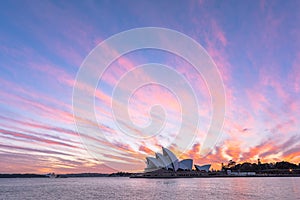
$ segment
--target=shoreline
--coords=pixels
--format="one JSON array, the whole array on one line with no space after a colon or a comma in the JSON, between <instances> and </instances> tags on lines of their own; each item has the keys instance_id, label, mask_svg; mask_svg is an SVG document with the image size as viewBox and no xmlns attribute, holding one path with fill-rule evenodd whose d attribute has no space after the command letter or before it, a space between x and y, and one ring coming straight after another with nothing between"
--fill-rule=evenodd
<instances>
[{"instance_id":1,"label":"shoreline","mask_svg":"<svg viewBox=\"0 0 300 200\"><path fill-rule=\"evenodd\" d=\"M262 178L287 177L291 177L289 178L296 177L300 177L300 175L259 175L247 176L229 175L209 175L205 176L205 175L203 176L132 176L129 178L136 178L153 179L170 179L187 178Z\"/></svg>"},{"instance_id":2,"label":"shoreline","mask_svg":"<svg viewBox=\"0 0 300 200\"><path fill-rule=\"evenodd\" d=\"M194 171L190 172L171 173L114 173L110 174L96 173L89 173L67 174L54 174L54 176L49 176L49 174L33 174L29 173L25 174L0 174L0 179L3 178L59 178L72 178L103 177L109 177L107 178L116 177L141 178L156 179L154 178L159 179L190 178L234 178L247 177L245 178L254 177L266 177L264 178L273 177L300 177L300 174L240 174L210 173L198 173Z\"/></svg>"}]
</instances>

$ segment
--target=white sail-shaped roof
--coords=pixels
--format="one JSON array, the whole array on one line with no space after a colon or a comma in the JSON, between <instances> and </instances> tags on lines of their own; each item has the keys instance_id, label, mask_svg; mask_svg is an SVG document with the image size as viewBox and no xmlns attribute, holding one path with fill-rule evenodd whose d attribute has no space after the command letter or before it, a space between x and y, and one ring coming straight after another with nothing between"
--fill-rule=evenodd
<instances>
[{"instance_id":1,"label":"white sail-shaped roof","mask_svg":"<svg viewBox=\"0 0 300 200\"><path fill-rule=\"evenodd\" d=\"M178 170L178 160L174 153L169 150L166 148L162 147L163 152L163 156L165 156L167 160L169 166L170 164L175 172L176 171Z\"/></svg>"},{"instance_id":2,"label":"white sail-shaped roof","mask_svg":"<svg viewBox=\"0 0 300 200\"><path fill-rule=\"evenodd\" d=\"M149 172L154 171L161 169L171 169L174 171L178 171L178 169L185 170L192 170L193 163L193 159L186 159L179 162L177 157L176 156L173 152L166 148L162 147L163 154L159 153L154 154L157 157L147 157L146 160L147 167L145 168L145 172ZM198 165L194 165L197 171L204 171L208 172L211 166L209 163L208 165L204 165L202 166Z\"/></svg>"},{"instance_id":3,"label":"white sail-shaped roof","mask_svg":"<svg viewBox=\"0 0 300 200\"><path fill-rule=\"evenodd\" d=\"M208 165L199 166L201 165L194 165L197 171L204 171L208 172L211 166L211 164L206 164Z\"/></svg>"},{"instance_id":4,"label":"white sail-shaped roof","mask_svg":"<svg viewBox=\"0 0 300 200\"><path fill-rule=\"evenodd\" d=\"M149 157L145 158L147 159L148 168L158 168L163 167L163 164L157 159L153 157Z\"/></svg>"},{"instance_id":5,"label":"white sail-shaped roof","mask_svg":"<svg viewBox=\"0 0 300 200\"><path fill-rule=\"evenodd\" d=\"M166 168L167 168L168 165L168 161L166 157L165 157L160 153L156 153L156 159L160 161L161 164L162 162L163 167Z\"/></svg>"},{"instance_id":6,"label":"white sail-shaped roof","mask_svg":"<svg viewBox=\"0 0 300 200\"><path fill-rule=\"evenodd\" d=\"M193 160L191 159L186 159L179 162L179 169L186 170L192 170L193 162Z\"/></svg>"}]
</instances>

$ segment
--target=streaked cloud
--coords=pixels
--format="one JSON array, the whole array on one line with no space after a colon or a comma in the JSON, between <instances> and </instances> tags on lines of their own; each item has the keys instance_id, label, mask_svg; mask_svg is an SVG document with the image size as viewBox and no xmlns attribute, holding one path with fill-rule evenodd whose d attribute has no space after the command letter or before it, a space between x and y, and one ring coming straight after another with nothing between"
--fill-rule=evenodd
<instances>
[{"instance_id":1,"label":"streaked cloud","mask_svg":"<svg viewBox=\"0 0 300 200\"><path fill-rule=\"evenodd\" d=\"M0 35L1 42L0 51L0 145L1 173L24 172L48 173L52 171L66 173L90 171L101 172L110 172L116 170L143 170L145 156L160 150L160 146L171 144L170 148L179 155L178 147L171 143L181 122L180 113L181 105L177 98L166 89L154 84L143 87L135 91L128 102L128 111L132 120L137 127L133 127L126 121L121 123L133 132L131 136L124 134L115 123L111 109L113 91L121 77L133 70L139 65L151 62L161 63L169 66L183 76L195 90L199 103L198 113L200 121L195 142L180 156L184 158L191 157L199 164L212 163L214 168L220 167L220 163L233 159L237 161L256 161L258 157L267 162L285 160L300 163L299 133L300 105L300 53L299 2L294 1L282 2L246 2L230 5L225 2L206 1L194 2L137 2L133 5L127 2L119 2L122 11L109 2L60 2L47 1L42 3L18 2L4 2L0 20L3 25ZM146 26L157 26L174 29L190 36L203 46L217 65L223 80L226 93L226 115L222 135L213 150L205 157L201 157L199 153L209 125L212 112L210 95L205 81L185 60L169 53L150 50L132 52L116 59L102 76L96 89L86 83L79 83L87 92L95 97L95 112L97 121L86 118L80 120L93 127L90 133L78 132L74 120L72 105L72 94L77 72L83 60L97 44L113 34L133 28ZM132 135L141 136L138 127L146 125L152 119L148 112L155 103L163 106L168 117L164 131L148 139L137 140ZM136 70L133 76L151 82L157 80L160 74L153 75L142 70ZM118 58L118 51L107 46L107 51ZM129 90L129 85L121 85L124 92ZM161 38L162 43L169 45L165 39ZM91 145L88 152L85 145ZM123 106L122 101L116 101ZM162 116L152 116L158 119ZM95 77L99 75L91 73Z\"/></svg>"}]
</instances>

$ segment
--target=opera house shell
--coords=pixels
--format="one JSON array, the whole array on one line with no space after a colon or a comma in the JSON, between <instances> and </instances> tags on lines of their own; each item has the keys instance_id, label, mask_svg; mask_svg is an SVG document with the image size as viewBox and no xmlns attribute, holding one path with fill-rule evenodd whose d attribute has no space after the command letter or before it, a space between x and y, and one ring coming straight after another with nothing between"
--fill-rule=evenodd
<instances>
[{"instance_id":1,"label":"opera house shell","mask_svg":"<svg viewBox=\"0 0 300 200\"><path fill-rule=\"evenodd\" d=\"M150 172L155 171L160 169L164 169L168 170L177 171L181 170L186 171L192 171L193 165L193 160L191 159L186 159L179 161L178 159L173 152L166 148L162 147L162 155L161 153L157 153L156 152L155 157L147 157L146 160L147 167L145 168L145 172ZM195 164L195 169L198 171L204 171L208 172L211 165L209 164L207 165L202 165L204 166L196 165Z\"/></svg>"}]
</instances>

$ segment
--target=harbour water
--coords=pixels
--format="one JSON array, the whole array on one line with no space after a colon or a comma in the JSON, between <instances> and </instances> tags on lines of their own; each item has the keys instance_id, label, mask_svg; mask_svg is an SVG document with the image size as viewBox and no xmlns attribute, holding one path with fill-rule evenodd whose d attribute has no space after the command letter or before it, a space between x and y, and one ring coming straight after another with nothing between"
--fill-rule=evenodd
<instances>
[{"instance_id":1,"label":"harbour water","mask_svg":"<svg viewBox=\"0 0 300 200\"><path fill-rule=\"evenodd\" d=\"M256 177L250 178L192 178L188 179L184 178L178 179L136 179L112 177L102 177L100 178L63 178L59 179L37 178L23 178L0 179L0 199L6 200L15 199L63 199L77 199L81 200L92 199L123 199L127 200L136 199L214 199L218 200L223 199L229 200L230 199L260 199L264 200L269 199L286 199L291 200L296 199L300 199L300 177L276 177L260 178Z\"/></svg>"}]
</instances>

